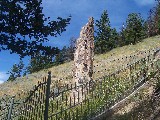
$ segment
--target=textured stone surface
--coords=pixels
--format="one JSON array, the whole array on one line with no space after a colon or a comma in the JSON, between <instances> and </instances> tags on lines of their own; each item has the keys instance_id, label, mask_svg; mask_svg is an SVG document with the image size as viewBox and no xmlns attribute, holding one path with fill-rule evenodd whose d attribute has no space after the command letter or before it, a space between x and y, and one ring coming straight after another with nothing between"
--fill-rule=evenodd
<instances>
[{"instance_id":1,"label":"textured stone surface","mask_svg":"<svg viewBox=\"0 0 160 120\"><path fill-rule=\"evenodd\" d=\"M94 21L92 17L90 19L89 17L89 22L83 27L82 28L80 33L80 37L77 40L76 45L76 49L74 55L74 79L76 83L77 81L77 84L87 83L85 82L92 80L93 69L93 65L94 49Z\"/></svg>"}]
</instances>

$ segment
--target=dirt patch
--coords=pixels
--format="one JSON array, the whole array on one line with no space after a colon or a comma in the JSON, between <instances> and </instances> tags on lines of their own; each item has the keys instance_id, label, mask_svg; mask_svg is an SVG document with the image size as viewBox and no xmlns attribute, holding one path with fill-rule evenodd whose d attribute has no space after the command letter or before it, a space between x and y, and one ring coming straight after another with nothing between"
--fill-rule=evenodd
<instances>
[{"instance_id":1,"label":"dirt patch","mask_svg":"<svg viewBox=\"0 0 160 120\"><path fill-rule=\"evenodd\" d=\"M153 93L155 89L155 79L150 80L152 81L148 81L148 84L147 84L135 94L132 96L128 98L128 102L116 112L115 112L109 117L104 120L160 120L160 98L153 101Z\"/></svg>"}]
</instances>

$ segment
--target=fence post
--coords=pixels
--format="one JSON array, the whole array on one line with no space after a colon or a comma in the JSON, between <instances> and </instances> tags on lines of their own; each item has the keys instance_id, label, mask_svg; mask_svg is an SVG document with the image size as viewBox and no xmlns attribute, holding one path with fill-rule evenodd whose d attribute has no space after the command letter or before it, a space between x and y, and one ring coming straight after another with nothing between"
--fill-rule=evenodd
<instances>
[{"instance_id":1,"label":"fence post","mask_svg":"<svg viewBox=\"0 0 160 120\"><path fill-rule=\"evenodd\" d=\"M14 97L12 97L9 109L8 117L7 120L11 120L11 116L14 103Z\"/></svg>"},{"instance_id":2,"label":"fence post","mask_svg":"<svg viewBox=\"0 0 160 120\"><path fill-rule=\"evenodd\" d=\"M46 93L45 106L44 116L44 120L48 120L48 115L49 101L50 88L51 80L51 72L48 72L48 76L47 83Z\"/></svg>"}]
</instances>

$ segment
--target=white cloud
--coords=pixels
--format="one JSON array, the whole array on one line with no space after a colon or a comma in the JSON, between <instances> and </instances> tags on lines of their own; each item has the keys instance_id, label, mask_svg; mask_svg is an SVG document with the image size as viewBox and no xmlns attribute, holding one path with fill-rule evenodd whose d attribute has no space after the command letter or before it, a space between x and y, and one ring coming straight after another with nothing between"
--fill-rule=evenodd
<instances>
[{"instance_id":1,"label":"white cloud","mask_svg":"<svg viewBox=\"0 0 160 120\"><path fill-rule=\"evenodd\" d=\"M153 5L155 2L155 0L133 0L138 4L144 6L149 5Z\"/></svg>"},{"instance_id":2,"label":"white cloud","mask_svg":"<svg viewBox=\"0 0 160 120\"><path fill-rule=\"evenodd\" d=\"M8 78L8 74L7 76L6 72L0 72L0 84L7 80Z\"/></svg>"}]
</instances>

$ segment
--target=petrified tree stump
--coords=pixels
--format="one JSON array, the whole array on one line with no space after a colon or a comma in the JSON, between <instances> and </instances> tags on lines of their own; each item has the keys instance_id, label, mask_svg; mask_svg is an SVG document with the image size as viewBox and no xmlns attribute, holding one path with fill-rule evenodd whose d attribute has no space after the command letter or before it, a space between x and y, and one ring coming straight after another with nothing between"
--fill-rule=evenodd
<instances>
[{"instance_id":1,"label":"petrified tree stump","mask_svg":"<svg viewBox=\"0 0 160 120\"><path fill-rule=\"evenodd\" d=\"M91 80L92 80L93 69L93 65L94 49L94 21L92 16L90 19L89 17L89 22L81 29L80 36L77 40L76 45L76 49L74 55L74 81L78 84L82 84L87 82Z\"/></svg>"},{"instance_id":2,"label":"petrified tree stump","mask_svg":"<svg viewBox=\"0 0 160 120\"><path fill-rule=\"evenodd\" d=\"M77 39L75 52L74 55L74 66L73 73L74 77L73 82L76 82L77 87L78 86L82 84L84 84L88 85L84 87L83 88L79 87L78 89L73 89L70 96L75 103L80 102L82 102L84 98L84 94L86 94L86 90L89 88L88 84L85 83L87 83L92 80L93 69L93 65L94 49L94 21L92 17L90 19L89 17L89 22L83 27L82 28L80 33L80 37Z\"/></svg>"}]
</instances>

